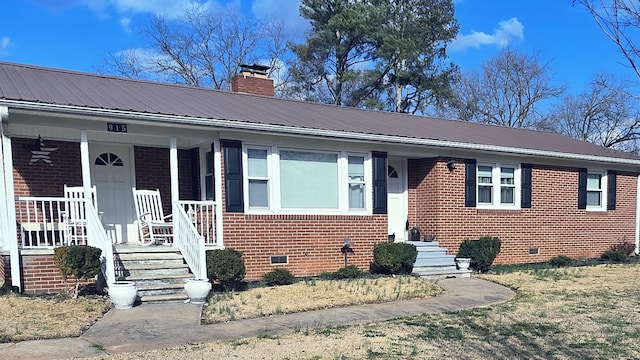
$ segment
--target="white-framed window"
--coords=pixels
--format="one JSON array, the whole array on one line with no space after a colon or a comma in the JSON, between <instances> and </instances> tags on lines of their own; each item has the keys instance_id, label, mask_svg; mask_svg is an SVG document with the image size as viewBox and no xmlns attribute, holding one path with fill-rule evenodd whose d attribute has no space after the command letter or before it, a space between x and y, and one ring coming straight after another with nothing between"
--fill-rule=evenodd
<instances>
[{"instance_id":1,"label":"white-framed window","mask_svg":"<svg viewBox=\"0 0 640 360\"><path fill-rule=\"evenodd\" d=\"M367 154L338 151L315 150L246 145L244 149L245 165L245 200L250 212L344 213L361 213L369 211L370 175L370 160Z\"/></svg>"},{"instance_id":2,"label":"white-framed window","mask_svg":"<svg viewBox=\"0 0 640 360\"><path fill-rule=\"evenodd\" d=\"M586 201L586 209L589 210L602 211L606 210L606 198L607 180L606 173L595 171L588 171L587 174L586 188L587 192Z\"/></svg>"},{"instance_id":3,"label":"white-framed window","mask_svg":"<svg viewBox=\"0 0 640 360\"><path fill-rule=\"evenodd\" d=\"M204 200L215 200L214 182L213 159L213 154L210 150L205 152L204 177Z\"/></svg>"},{"instance_id":4,"label":"white-framed window","mask_svg":"<svg viewBox=\"0 0 640 360\"><path fill-rule=\"evenodd\" d=\"M348 158L348 188L349 210L365 210L365 191L366 187L365 174L365 156L349 155Z\"/></svg>"},{"instance_id":5,"label":"white-framed window","mask_svg":"<svg viewBox=\"0 0 640 360\"><path fill-rule=\"evenodd\" d=\"M269 165L268 161L269 155L269 148L246 148L247 167L248 201L249 208L269 208L270 202L270 192L269 169Z\"/></svg>"},{"instance_id":6,"label":"white-framed window","mask_svg":"<svg viewBox=\"0 0 640 360\"><path fill-rule=\"evenodd\" d=\"M495 163L478 163L477 168L477 208L516 209L520 207L520 189L521 185L520 176L520 166L518 165Z\"/></svg>"}]
</instances>

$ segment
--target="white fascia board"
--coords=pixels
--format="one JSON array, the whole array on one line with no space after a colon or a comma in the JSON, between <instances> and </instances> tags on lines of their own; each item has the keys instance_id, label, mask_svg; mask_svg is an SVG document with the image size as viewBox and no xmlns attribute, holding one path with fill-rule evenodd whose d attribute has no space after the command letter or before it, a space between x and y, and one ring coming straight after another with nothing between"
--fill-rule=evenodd
<instances>
[{"instance_id":1,"label":"white fascia board","mask_svg":"<svg viewBox=\"0 0 640 360\"><path fill-rule=\"evenodd\" d=\"M66 105L46 104L8 100L0 100L0 104L15 109L38 111L49 113L53 112L83 116L117 119L125 121L153 122L156 126L160 122L170 125L175 124L208 127L248 132L268 132L282 134L324 137L372 142L380 142L409 145L456 149L541 157L619 164L640 166L640 160L542 150L483 144L458 142L432 139L411 138L399 136L358 133L333 130L316 129L246 122L238 120L230 120L207 118L202 118L134 112L118 110L90 108Z\"/></svg>"}]
</instances>

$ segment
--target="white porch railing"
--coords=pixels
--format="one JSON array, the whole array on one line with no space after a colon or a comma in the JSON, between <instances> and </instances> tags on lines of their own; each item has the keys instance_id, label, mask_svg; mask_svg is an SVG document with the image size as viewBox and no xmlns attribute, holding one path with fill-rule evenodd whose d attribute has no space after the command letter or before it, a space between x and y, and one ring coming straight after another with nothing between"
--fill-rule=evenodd
<instances>
[{"instance_id":1,"label":"white porch railing","mask_svg":"<svg viewBox=\"0 0 640 360\"><path fill-rule=\"evenodd\" d=\"M199 233L192 221L192 217L189 216L182 206L179 205L174 207L178 209L178 214L173 214L174 228L174 246L178 247L195 277L200 278L207 278L205 243L205 237Z\"/></svg>"},{"instance_id":2,"label":"white porch railing","mask_svg":"<svg viewBox=\"0 0 640 360\"><path fill-rule=\"evenodd\" d=\"M91 202L85 202L85 199L78 199L59 197L16 197L16 205L22 249L50 249L61 246L72 245L90 245L101 249L104 260L103 267L103 273L108 284L115 282L112 241L107 236L96 209ZM73 212L73 219L68 215ZM70 212L71 207L77 211Z\"/></svg>"},{"instance_id":3,"label":"white porch railing","mask_svg":"<svg viewBox=\"0 0 640 360\"><path fill-rule=\"evenodd\" d=\"M61 197L16 197L17 212L17 220L19 224L20 237L23 248L27 249L32 248L51 248L66 245L66 234L67 228L64 222L66 199Z\"/></svg>"},{"instance_id":4,"label":"white porch railing","mask_svg":"<svg viewBox=\"0 0 640 360\"><path fill-rule=\"evenodd\" d=\"M199 234L203 236L205 245L220 245L217 243L216 228L216 203L213 201L190 201L180 200L178 202L180 206L185 212L189 220L196 228Z\"/></svg>"}]
</instances>

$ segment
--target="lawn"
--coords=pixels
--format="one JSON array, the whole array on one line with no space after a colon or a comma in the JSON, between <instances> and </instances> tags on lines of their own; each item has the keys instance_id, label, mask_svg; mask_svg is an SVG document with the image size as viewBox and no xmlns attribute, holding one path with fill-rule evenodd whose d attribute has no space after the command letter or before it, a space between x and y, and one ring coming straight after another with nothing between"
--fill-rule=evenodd
<instances>
[{"instance_id":1,"label":"lawn","mask_svg":"<svg viewBox=\"0 0 640 360\"><path fill-rule=\"evenodd\" d=\"M439 359L443 358L474 359L617 359L640 358L640 326L636 320L639 316L640 289L635 284L640 264L523 270L481 276L515 289L518 293L510 302L490 307L432 315L423 315L363 325L339 327L326 326L301 330L296 333L280 336L261 336L254 338L187 345L170 349L108 356L109 359L237 359ZM238 304L249 304L249 296L262 298L266 294L245 293L217 299L208 305L208 309L214 309L225 301L236 298ZM306 284L312 294L319 282L313 286ZM268 291L277 292L288 288L273 288ZM6 302L7 296L0 296L0 304ZM233 308L232 302L222 307ZM243 311L237 310L234 316L239 316ZM206 311L220 313L219 309ZM407 288L410 283L402 282Z\"/></svg>"},{"instance_id":2,"label":"lawn","mask_svg":"<svg viewBox=\"0 0 640 360\"><path fill-rule=\"evenodd\" d=\"M121 360L140 359L385 359L618 359L640 358L640 325L636 320L639 316L640 288L634 285L640 265L604 265L570 268L527 270L482 277L517 289L517 295L510 302L485 308L440 314L417 316L359 326L315 328L284 336L272 336L207 343L149 352L117 355L108 358Z\"/></svg>"}]
</instances>

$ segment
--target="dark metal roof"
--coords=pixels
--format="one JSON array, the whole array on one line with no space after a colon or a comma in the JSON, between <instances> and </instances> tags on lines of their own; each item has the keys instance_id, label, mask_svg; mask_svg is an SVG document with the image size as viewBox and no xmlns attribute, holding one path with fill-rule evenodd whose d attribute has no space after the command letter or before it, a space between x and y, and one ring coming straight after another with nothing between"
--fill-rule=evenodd
<instances>
[{"instance_id":1,"label":"dark metal roof","mask_svg":"<svg viewBox=\"0 0 640 360\"><path fill-rule=\"evenodd\" d=\"M17 101L136 112L140 113L170 115L284 126L289 127L337 131L348 133L383 135L417 139L425 139L566 153L572 154L609 157L639 160L638 156L579 141L560 135L536 131L403 114L358 109L306 102L242 94L178 85L136 80L25 65L0 62L0 99Z\"/></svg>"}]
</instances>

